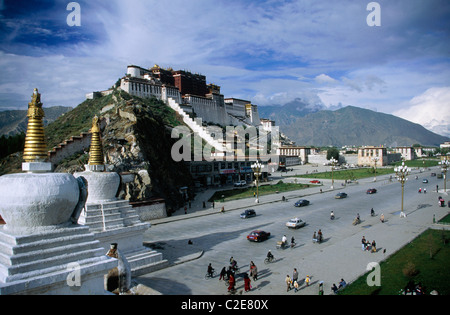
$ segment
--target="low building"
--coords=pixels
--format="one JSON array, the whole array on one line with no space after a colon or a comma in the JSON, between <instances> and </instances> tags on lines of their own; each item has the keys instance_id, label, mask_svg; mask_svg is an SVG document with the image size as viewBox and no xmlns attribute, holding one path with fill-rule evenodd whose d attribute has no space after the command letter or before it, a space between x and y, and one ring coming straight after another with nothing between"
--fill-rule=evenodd
<instances>
[{"instance_id":1,"label":"low building","mask_svg":"<svg viewBox=\"0 0 450 315\"><path fill-rule=\"evenodd\" d=\"M374 166L378 167L388 165L388 155L387 148L384 147L368 146L358 148L358 166Z\"/></svg>"},{"instance_id":2,"label":"low building","mask_svg":"<svg viewBox=\"0 0 450 315\"><path fill-rule=\"evenodd\" d=\"M396 153L400 153L401 155L403 160L415 160L417 157L415 148L406 146L402 146L404 147L397 147L393 148L393 152Z\"/></svg>"}]
</instances>

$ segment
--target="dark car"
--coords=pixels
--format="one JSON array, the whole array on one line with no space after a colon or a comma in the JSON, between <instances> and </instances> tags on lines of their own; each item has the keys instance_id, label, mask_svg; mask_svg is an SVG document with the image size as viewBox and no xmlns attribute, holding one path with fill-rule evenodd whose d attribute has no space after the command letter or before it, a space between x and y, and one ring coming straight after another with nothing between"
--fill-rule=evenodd
<instances>
[{"instance_id":1,"label":"dark car","mask_svg":"<svg viewBox=\"0 0 450 315\"><path fill-rule=\"evenodd\" d=\"M335 197L337 199L342 199L347 197L347 194L343 192L338 193Z\"/></svg>"},{"instance_id":2,"label":"dark car","mask_svg":"<svg viewBox=\"0 0 450 315\"><path fill-rule=\"evenodd\" d=\"M428 179L423 179L422 183L428 183Z\"/></svg>"},{"instance_id":3,"label":"dark car","mask_svg":"<svg viewBox=\"0 0 450 315\"><path fill-rule=\"evenodd\" d=\"M374 188L370 189L369 189L365 192L368 194L373 194L377 192L378 191Z\"/></svg>"},{"instance_id":4,"label":"dark car","mask_svg":"<svg viewBox=\"0 0 450 315\"><path fill-rule=\"evenodd\" d=\"M296 207L306 206L310 204L310 202L309 201L304 199L301 199L297 201L294 205Z\"/></svg>"},{"instance_id":5,"label":"dark car","mask_svg":"<svg viewBox=\"0 0 450 315\"><path fill-rule=\"evenodd\" d=\"M260 242L266 240L270 237L270 232L266 232L261 230L253 230L247 237L247 238L249 241Z\"/></svg>"},{"instance_id":6,"label":"dark car","mask_svg":"<svg viewBox=\"0 0 450 315\"><path fill-rule=\"evenodd\" d=\"M256 214L255 210L251 209L248 209L246 210L242 213L240 215L241 218L247 218L256 216Z\"/></svg>"}]
</instances>

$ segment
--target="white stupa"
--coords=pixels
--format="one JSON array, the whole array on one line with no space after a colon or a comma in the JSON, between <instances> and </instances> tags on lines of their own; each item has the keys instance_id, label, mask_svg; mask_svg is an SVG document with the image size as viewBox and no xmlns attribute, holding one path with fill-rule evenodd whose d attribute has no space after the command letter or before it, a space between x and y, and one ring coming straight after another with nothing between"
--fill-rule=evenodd
<instances>
[{"instance_id":1,"label":"white stupa","mask_svg":"<svg viewBox=\"0 0 450 315\"><path fill-rule=\"evenodd\" d=\"M107 251L112 243L116 243L130 265L132 276L138 276L162 268L168 265L168 261L163 259L162 254L143 246L143 234L150 227L150 223L145 223L140 220L138 214L135 209L131 206L127 200L118 200L116 196L120 186L121 179L120 175L114 172L105 172L106 168L102 148L101 135L98 118L94 116L92 128L90 131L92 135L89 156L89 161L85 168L84 172L73 174L77 178L82 178L86 181L88 189L87 201L84 208L81 213L77 223L89 226L90 230L100 242Z\"/></svg>"},{"instance_id":2,"label":"white stupa","mask_svg":"<svg viewBox=\"0 0 450 315\"><path fill-rule=\"evenodd\" d=\"M23 170L28 173L9 174L0 177L0 214L7 224L0 227L0 294L105 294L104 277L110 269L117 267L117 259L106 256L106 252L87 227L76 224L79 212L86 200L84 182L67 173L51 173L51 163L44 162L47 156L42 120L44 114L37 89L35 89L28 110L28 127L25 142Z\"/></svg>"}]
</instances>

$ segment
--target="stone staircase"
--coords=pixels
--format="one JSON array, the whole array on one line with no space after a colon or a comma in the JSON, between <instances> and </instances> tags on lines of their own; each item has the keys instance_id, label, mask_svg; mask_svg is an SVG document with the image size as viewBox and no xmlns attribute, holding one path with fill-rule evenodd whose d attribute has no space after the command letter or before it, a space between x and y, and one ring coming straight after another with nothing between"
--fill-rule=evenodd
<instances>
[{"instance_id":1,"label":"stone staircase","mask_svg":"<svg viewBox=\"0 0 450 315\"><path fill-rule=\"evenodd\" d=\"M162 258L162 253L149 249L143 246L143 233L150 227L150 223L142 223L137 212L127 200L114 200L98 203L86 204L77 223L89 226L90 230L100 242L106 253L111 243L117 243L119 249L124 255L129 263L131 268L132 276L137 276L167 267L168 261Z\"/></svg>"},{"instance_id":2,"label":"stone staircase","mask_svg":"<svg viewBox=\"0 0 450 315\"><path fill-rule=\"evenodd\" d=\"M19 281L37 277L46 274L67 272L67 265L75 261L82 265L94 264L99 261L106 259L105 253L99 242L89 230L87 227L77 225L75 226L47 231L25 236L12 236L0 230L0 281L5 283Z\"/></svg>"},{"instance_id":3,"label":"stone staircase","mask_svg":"<svg viewBox=\"0 0 450 315\"><path fill-rule=\"evenodd\" d=\"M183 122L190 128L210 145L220 152L228 152L227 148L223 144L223 142L213 138L209 133L206 128L203 127L201 118L194 119L189 116L173 98L168 98L168 105L179 114L183 118Z\"/></svg>"}]
</instances>

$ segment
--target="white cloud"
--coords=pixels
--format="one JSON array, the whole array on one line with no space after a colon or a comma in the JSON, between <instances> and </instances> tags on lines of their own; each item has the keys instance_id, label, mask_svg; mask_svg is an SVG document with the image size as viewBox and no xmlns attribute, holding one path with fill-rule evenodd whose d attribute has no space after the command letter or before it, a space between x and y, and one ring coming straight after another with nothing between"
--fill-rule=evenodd
<instances>
[{"instance_id":1,"label":"white cloud","mask_svg":"<svg viewBox=\"0 0 450 315\"><path fill-rule=\"evenodd\" d=\"M322 83L327 84L332 83L336 83L337 81L331 77L325 74L321 74L317 76L316 75L315 79L317 83Z\"/></svg>"},{"instance_id":2,"label":"white cloud","mask_svg":"<svg viewBox=\"0 0 450 315\"><path fill-rule=\"evenodd\" d=\"M450 86L444 87L435 87L428 89L423 93L413 98L409 102L409 108L396 111L393 114L400 117L419 124L435 132L446 136L450 136Z\"/></svg>"}]
</instances>

